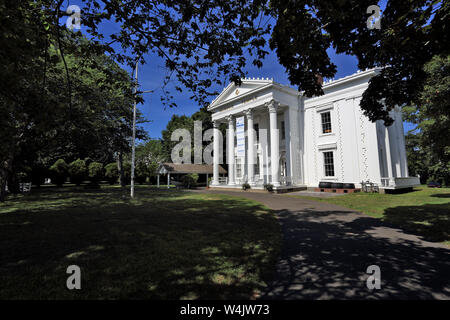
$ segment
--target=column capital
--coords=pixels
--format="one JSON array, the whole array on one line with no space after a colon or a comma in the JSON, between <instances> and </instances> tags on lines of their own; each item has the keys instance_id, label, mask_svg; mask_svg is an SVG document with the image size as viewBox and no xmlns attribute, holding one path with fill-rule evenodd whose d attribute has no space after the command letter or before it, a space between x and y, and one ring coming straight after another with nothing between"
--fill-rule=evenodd
<instances>
[{"instance_id":1,"label":"column capital","mask_svg":"<svg viewBox=\"0 0 450 320\"><path fill-rule=\"evenodd\" d=\"M265 103L265 106L268 107L270 113L274 113L276 112L279 105L279 102L273 99L271 100L270 101Z\"/></svg>"},{"instance_id":2,"label":"column capital","mask_svg":"<svg viewBox=\"0 0 450 320\"><path fill-rule=\"evenodd\" d=\"M212 121L213 127L214 128L216 129L219 128L219 126L220 122L218 120L214 120Z\"/></svg>"},{"instance_id":3,"label":"column capital","mask_svg":"<svg viewBox=\"0 0 450 320\"><path fill-rule=\"evenodd\" d=\"M252 109L248 109L244 111L245 116L246 114L247 119L248 119L252 120L253 118L253 114Z\"/></svg>"},{"instance_id":4,"label":"column capital","mask_svg":"<svg viewBox=\"0 0 450 320\"><path fill-rule=\"evenodd\" d=\"M225 118L228 122L229 124L233 124L234 118L232 115L230 115Z\"/></svg>"}]
</instances>

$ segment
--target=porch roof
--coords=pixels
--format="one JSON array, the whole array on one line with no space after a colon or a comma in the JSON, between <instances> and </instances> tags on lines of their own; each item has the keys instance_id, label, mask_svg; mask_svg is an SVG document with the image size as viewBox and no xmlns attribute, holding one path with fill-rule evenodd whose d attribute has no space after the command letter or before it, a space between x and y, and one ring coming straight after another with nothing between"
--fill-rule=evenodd
<instances>
[{"instance_id":1,"label":"porch roof","mask_svg":"<svg viewBox=\"0 0 450 320\"><path fill-rule=\"evenodd\" d=\"M166 163L162 163L158 169L158 173L163 174L169 173L188 174L192 173L203 174L213 174L213 165L203 164L182 164ZM219 165L219 174L226 174L227 172L223 167Z\"/></svg>"}]
</instances>

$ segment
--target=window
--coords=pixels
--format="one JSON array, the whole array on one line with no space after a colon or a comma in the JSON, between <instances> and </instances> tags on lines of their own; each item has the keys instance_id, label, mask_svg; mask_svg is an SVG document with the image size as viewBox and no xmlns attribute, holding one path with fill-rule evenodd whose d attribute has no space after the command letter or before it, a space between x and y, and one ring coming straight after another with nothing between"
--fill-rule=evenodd
<instances>
[{"instance_id":1,"label":"window","mask_svg":"<svg viewBox=\"0 0 450 320\"><path fill-rule=\"evenodd\" d=\"M255 124L254 125L254 129L256 132L256 143L259 143L259 124L257 123Z\"/></svg>"},{"instance_id":2,"label":"window","mask_svg":"<svg viewBox=\"0 0 450 320\"><path fill-rule=\"evenodd\" d=\"M242 175L242 165L241 158L239 157L237 158L236 159L236 175L237 177L241 177Z\"/></svg>"},{"instance_id":3,"label":"window","mask_svg":"<svg viewBox=\"0 0 450 320\"><path fill-rule=\"evenodd\" d=\"M331 175L331 177L335 175L334 172L334 165L333 152L331 151L329 152L325 152L323 153L324 157L324 166L325 176L330 177Z\"/></svg>"},{"instance_id":4,"label":"window","mask_svg":"<svg viewBox=\"0 0 450 320\"><path fill-rule=\"evenodd\" d=\"M331 121L331 115L330 111L326 112L321 113L322 131L323 134L331 133L332 132Z\"/></svg>"},{"instance_id":5,"label":"window","mask_svg":"<svg viewBox=\"0 0 450 320\"><path fill-rule=\"evenodd\" d=\"M258 154L256 158L257 160L257 162L255 167L254 172L255 175L259 175L260 173L260 159Z\"/></svg>"},{"instance_id":6,"label":"window","mask_svg":"<svg viewBox=\"0 0 450 320\"><path fill-rule=\"evenodd\" d=\"M285 122L283 121L281 121L281 139L284 140L285 138Z\"/></svg>"}]
</instances>

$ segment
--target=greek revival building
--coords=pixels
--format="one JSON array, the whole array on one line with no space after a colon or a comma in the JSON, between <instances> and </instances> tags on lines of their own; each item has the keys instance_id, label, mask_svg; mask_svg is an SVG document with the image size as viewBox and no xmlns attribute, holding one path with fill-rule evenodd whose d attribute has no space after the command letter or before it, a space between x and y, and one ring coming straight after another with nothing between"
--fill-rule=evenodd
<instances>
[{"instance_id":1,"label":"greek revival building","mask_svg":"<svg viewBox=\"0 0 450 320\"><path fill-rule=\"evenodd\" d=\"M361 98L371 77L376 74L377 70L371 69L323 84L324 95L310 98L304 97L301 92L267 79L243 79L241 86L237 86L233 83L229 84L207 109L211 111L214 125L214 165L212 186L221 187L239 187L246 182L254 188L262 188L264 184L271 184L276 188L299 187L317 187L320 181L331 182L354 183L356 187L360 187L362 181L369 181L377 184L380 188L391 189L410 187L419 184L418 177L408 177L408 172L402 119L400 110L392 110L391 115L395 122L387 128L382 121L372 122L363 114L360 105ZM228 172L228 178L219 177L221 141L217 126L221 123L226 123L228 127L226 141Z\"/></svg>"}]
</instances>

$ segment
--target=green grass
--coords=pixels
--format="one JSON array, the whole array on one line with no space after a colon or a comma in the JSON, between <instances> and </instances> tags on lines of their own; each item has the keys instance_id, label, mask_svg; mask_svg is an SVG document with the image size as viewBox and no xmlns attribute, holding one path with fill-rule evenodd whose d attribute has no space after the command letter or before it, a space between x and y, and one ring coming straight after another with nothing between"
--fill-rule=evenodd
<instances>
[{"instance_id":1,"label":"green grass","mask_svg":"<svg viewBox=\"0 0 450 320\"><path fill-rule=\"evenodd\" d=\"M444 242L450 245L450 188L431 189L424 186L415 188L412 192L396 194L360 193L355 193L341 196L326 198L322 198L298 196L312 200L330 203L357 210L373 217L379 218L402 228L406 231L420 236L425 240L436 242Z\"/></svg>"},{"instance_id":2,"label":"green grass","mask_svg":"<svg viewBox=\"0 0 450 320\"><path fill-rule=\"evenodd\" d=\"M127 190L116 187L106 187L96 190L86 190L82 188L36 188L31 194L9 198L4 204L0 204L0 272L1 276L0 299L198 299L245 299L255 297L272 275L281 243L280 227L273 212L259 203L240 198L222 195L210 195L158 190L146 187L137 187L136 198L130 201ZM73 264L80 266L82 290L66 290L67 267Z\"/></svg>"}]
</instances>

